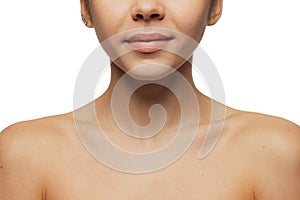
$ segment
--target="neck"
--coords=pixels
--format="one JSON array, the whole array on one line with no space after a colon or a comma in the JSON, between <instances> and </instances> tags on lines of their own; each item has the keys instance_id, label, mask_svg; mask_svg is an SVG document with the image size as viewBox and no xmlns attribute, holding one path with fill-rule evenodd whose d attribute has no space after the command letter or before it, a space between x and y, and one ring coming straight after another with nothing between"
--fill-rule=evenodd
<instances>
[{"instance_id":1,"label":"neck","mask_svg":"<svg viewBox=\"0 0 300 200\"><path fill-rule=\"evenodd\" d=\"M132 89L131 84L142 82L131 78L130 83L125 81L121 84L117 84L121 78L126 73L113 63L111 63L111 81L108 89L103 96L96 101L96 109L102 110L102 113L106 113L105 116L101 116L101 112L99 110L98 115L100 119L105 118L106 123L109 124L114 121L113 114L120 115L121 110L125 107L127 112L126 114L128 118L128 111L133 122L140 126L145 126L151 123L151 118L149 115L150 108L154 105L158 104L164 108L166 118L164 126L164 130L176 129L181 119L181 106L178 99L170 89L159 84L152 83L140 86L130 95ZM192 65L187 61L177 70L184 78L188 82L196 97L199 108L201 107L201 120L209 121L210 100L207 98L197 90L194 84L192 76ZM182 88L182 84L176 79L170 79L167 84L172 86L172 88L176 90L186 90L186 88ZM115 110L115 114L111 107L113 102L117 102L116 105L120 107ZM120 87L119 92L115 91L116 86ZM154 115L153 118L158 117Z\"/></svg>"}]
</instances>

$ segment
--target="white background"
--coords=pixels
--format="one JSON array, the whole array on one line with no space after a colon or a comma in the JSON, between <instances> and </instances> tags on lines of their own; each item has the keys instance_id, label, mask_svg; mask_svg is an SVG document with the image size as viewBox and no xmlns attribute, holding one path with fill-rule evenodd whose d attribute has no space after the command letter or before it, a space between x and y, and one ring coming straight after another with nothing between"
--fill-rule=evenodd
<instances>
[{"instance_id":1,"label":"white background","mask_svg":"<svg viewBox=\"0 0 300 200\"><path fill-rule=\"evenodd\" d=\"M13 1L1 1L0 6L0 95L0 130L17 121L27 120L71 111L73 106L72 101L73 89L77 74L83 62L90 53L98 44L94 30L85 28L81 21L80 13L79 0L53 0L49 1L39 0L15 0ZM300 103L299 85L300 49L299 0L276 1L272 0L225 0L223 16L217 25L208 28L202 42L202 46L214 61L222 78L225 89L227 105L238 109L259 112L279 116L300 124ZM108 83L108 76L104 82Z\"/></svg>"}]
</instances>

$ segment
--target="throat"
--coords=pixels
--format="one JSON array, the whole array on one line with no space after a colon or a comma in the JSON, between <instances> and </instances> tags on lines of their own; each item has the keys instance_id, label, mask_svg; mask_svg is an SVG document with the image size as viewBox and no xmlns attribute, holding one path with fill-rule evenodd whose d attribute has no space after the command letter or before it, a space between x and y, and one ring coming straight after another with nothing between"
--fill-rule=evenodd
<instances>
[{"instance_id":1,"label":"throat","mask_svg":"<svg viewBox=\"0 0 300 200\"><path fill-rule=\"evenodd\" d=\"M139 126L144 127L152 123L156 123L157 125L172 126L177 125L180 119L181 112L180 108L180 104L178 100L174 94L169 89L157 84L148 84L139 88L131 95L130 99L123 99L119 94L117 103L121 105L111 105L112 108L116 106L120 109L114 109L117 111L116 115L125 114L124 118L128 117L134 123ZM121 108L125 113L119 112ZM127 126L130 127L129 123ZM125 119L121 121L126 121ZM112 103L115 101L111 101Z\"/></svg>"}]
</instances>

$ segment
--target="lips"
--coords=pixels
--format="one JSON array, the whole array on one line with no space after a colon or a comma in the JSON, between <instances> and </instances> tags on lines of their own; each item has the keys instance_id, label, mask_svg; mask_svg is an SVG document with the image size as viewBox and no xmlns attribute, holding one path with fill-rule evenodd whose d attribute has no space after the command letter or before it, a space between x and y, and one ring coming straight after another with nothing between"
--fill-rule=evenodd
<instances>
[{"instance_id":1,"label":"lips","mask_svg":"<svg viewBox=\"0 0 300 200\"><path fill-rule=\"evenodd\" d=\"M169 41L173 39L173 37L157 33L143 34L145 33L141 33L134 35L125 40L124 42L130 45L133 50L143 53L152 53L164 48L168 43Z\"/></svg>"}]
</instances>

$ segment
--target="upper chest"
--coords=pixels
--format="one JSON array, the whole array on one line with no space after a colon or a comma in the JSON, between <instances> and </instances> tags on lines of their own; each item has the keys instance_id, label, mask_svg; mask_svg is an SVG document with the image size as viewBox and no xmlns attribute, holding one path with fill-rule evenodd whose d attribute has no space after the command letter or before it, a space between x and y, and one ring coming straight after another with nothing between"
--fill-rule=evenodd
<instances>
[{"instance_id":1,"label":"upper chest","mask_svg":"<svg viewBox=\"0 0 300 200\"><path fill-rule=\"evenodd\" d=\"M56 162L51 163L51 167L48 174L47 193L47 200L112 200L136 200L140 199L173 200L181 200L185 199L192 200L196 199L215 200L253 200L252 189L253 183L250 164L245 155L240 148L231 148L229 139L225 139L220 140L212 152L204 159L199 159L198 156L201 140L196 139L189 149L182 157L172 164L160 170L151 173L137 174L124 173L112 169L102 164L92 157L82 146L78 148L81 144L78 140L74 140L74 144L68 144L75 147L67 150L60 154L57 154Z\"/></svg>"},{"instance_id":2,"label":"upper chest","mask_svg":"<svg viewBox=\"0 0 300 200\"><path fill-rule=\"evenodd\" d=\"M228 157L220 158L212 156L208 159L200 160L192 155L183 156L183 157L173 164L161 170L155 172L144 174L129 174L113 170L99 163L90 157L75 157L68 159L56 166L57 168L51 172L50 183L48 193L48 200L77 200L81 199L98 200L102 199L117 200L127 200L148 199L169 200L167 199L177 200L188 199L231 200L235 199L248 200L252 200L251 189L249 186L248 174L247 170L241 170L240 165L242 164Z\"/></svg>"}]
</instances>

